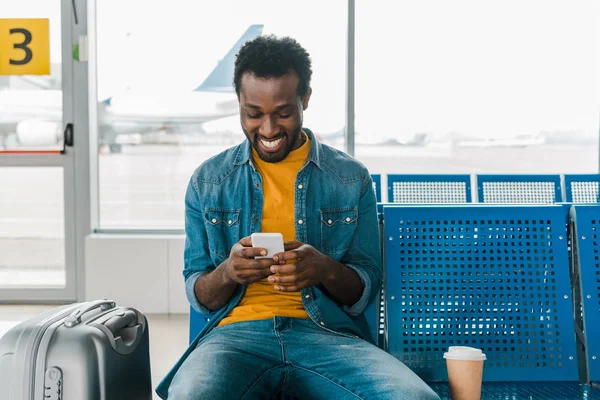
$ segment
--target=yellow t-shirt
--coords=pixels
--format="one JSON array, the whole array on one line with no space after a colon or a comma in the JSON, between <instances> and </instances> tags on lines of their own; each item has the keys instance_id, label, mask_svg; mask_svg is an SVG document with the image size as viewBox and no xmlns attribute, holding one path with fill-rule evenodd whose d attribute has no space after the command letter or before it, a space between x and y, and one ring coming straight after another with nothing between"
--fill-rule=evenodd
<instances>
[{"instance_id":1,"label":"yellow t-shirt","mask_svg":"<svg viewBox=\"0 0 600 400\"><path fill-rule=\"evenodd\" d=\"M276 163L269 163L261 160L252 148L253 160L262 178L264 199L261 232L277 232L282 233L284 241L295 240L294 208L296 175L304 165L310 150L310 139L303 133L307 141L299 148L289 153L283 161ZM275 316L280 316L309 319L309 317L304 308L300 292L279 292L274 289L274 284L264 279L248 286L246 293L239 303L217 326L244 321L269 319Z\"/></svg>"}]
</instances>

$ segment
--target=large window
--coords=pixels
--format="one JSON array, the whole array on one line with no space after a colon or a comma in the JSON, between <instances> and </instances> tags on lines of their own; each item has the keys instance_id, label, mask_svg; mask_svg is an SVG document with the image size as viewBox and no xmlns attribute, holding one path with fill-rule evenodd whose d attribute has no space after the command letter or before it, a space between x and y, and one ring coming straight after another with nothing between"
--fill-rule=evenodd
<instances>
[{"instance_id":1,"label":"large window","mask_svg":"<svg viewBox=\"0 0 600 400\"><path fill-rule=\"evenodd\" d=\"M517 0L501 1L455 0L397 1L356 1L356 155L375 173L573 173L596 172L598 168L598 144L600 61L599 8L596 1Z\"/></svg>"},{"instance_id":2,"label":"large window","mask_svg":"<svg viewBox=\"0 0 600 400\"><path fill-rule=\"evenodd\" d=\"M374 173L582 173L598 171L598 136L600 116L600 28L596 21L600 6L596 0L518 0L499 1L457 0L395 1L355 1L355 155ZM211 4L191 1L159 2L103 0L97 2L97 81L99 173L99 227L103 229L183 228L183 194L193 170L209 157L244 140L239 121L237 100L231 86L233 56L242 43L258 34L291 35L307 48L313 59L313 96L304 121L324 142L343 149L346 93L347 1L306 1L292 10L273 0L246 3L230 0Z\"/></svg>"},{"instance_id":3,"label":"large window","mask_svg":"<svg viewBox=\"0 0 600 400\"><path fill-rule=\"evenodd\" d=\"M226 57L237 52L236 45L261 33L292 36L311 53L313 61L313 94L310 106L304 115L304 124L327 142L343 149L345 94L347 5L345 1L308 1L285 4L272 0L262 0L250 3L232 0L216 2L178 1L160 2L104 0L97 2L97 43L99 166L99 228L183 228L183 201L186 185L195 168L211 156L244 140L239 121L237 99L231 86L233 57Z\"/></svg>"},{"instance_id":4,"label":"large window","mask_svg":"<svg viewBox=\"0 0 600 400\"><path fill-rule=\"evenodd\" d=\"M61 287L65 285L65 234L63 172L61 167L2 167L0 171L0 184L2 189L0 199L0 288L38 288Z\"/></svg>"}]
</instances>

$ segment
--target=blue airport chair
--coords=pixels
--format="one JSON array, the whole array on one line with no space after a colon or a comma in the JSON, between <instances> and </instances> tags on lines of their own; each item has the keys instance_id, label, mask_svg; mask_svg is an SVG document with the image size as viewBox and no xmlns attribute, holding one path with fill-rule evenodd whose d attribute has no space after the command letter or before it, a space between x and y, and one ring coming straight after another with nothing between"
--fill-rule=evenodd
<instances>
[{"instance_id":1,"label":"blue airport chair","mask_svg":"<svg viewBox=\"0 0 600 400\"><path fill-rule=\"evenodd\" d=\"M476 176L478 192L478 202L483 203L506 204L550 204L562 201L561 182L560 175L489 175L481 174Z\"/></svg>"},{"instance_id":2,"label":"blue airport chair","mask_svg":"<svg viewBox=\"0 0 600 400\"><path fill-rule=\"evenodd\" d=\"M485 382L482 387L481 400L532 400L536 399L559 400L600 400L600 391L591 387L590 385L573 383L555 382ZM449 387L447 383L429 383L433 390L439 395L442 400L451 400Z\"/></svg>"},{"instance_id":3,"label":"blue airport chair","mask_svg":"<svg viewBox=\"0 0 600 400\"><path fill-rule=\"evenodd\" d=\"M461 175L423 175L401 174L390 174L388 177L388 202L392 203L411 204L435 203L440 204L459 204L471 202L471 178L469 174Z\"/></svg>"},{"instance_id":4,"label":"blue airport chair","mask_svg":"<svg viewBox=\"0 0 600 400\"><path fill-rule=\"evenodd\" d=\"M190 308L190 313L189 336L189 343L191 343L202 330L210 319L194 310L191 306Z\"/></svg>"},{"instance_id":5,"label":"blue airport chair","mask_svg":"<svg viewBox=\"0 0 600 400\"><path fill-rule=\"evenodd\" d=\"M383 305L382 301L383 289L376 297L374 300L369 303L365 309L364 313L371 335L374 339L377 346L383 349L383 323L382 319L383 317L381 314L383 309Z\"/></svg>"},{"instance_id":6,"label":"blue airport chair","mask_svg":"<svg viewBox=\"0 0 600 400\"><path fill-rule=\"evenodd\" d=\"M376 200L377 202L381 202L381 175L379 174L371 174L371 175L373 182L373 188L375 192L376 196Z\"/></svg>"},{"instance_id":7,"label":"blue airport chair","mask_svg":"<svg viewBox=\"0 0 600 400\"><path fill-rule=\"evenodd\" d=\"M380 223L383 223L383 212L384 208L389 207L404 207L408 205L392 203L377 203L377 210L378 216ZM559 202L554 204L561 206L564 212L565 222L568 227L569 213L571 208L573 204L566 202ZM417 206L430 207L432 204L414 204L410 206ZM381 229L381 235L383 236L384 232ZM473 203L473 205L481 205L481 203L477 204ZM381 248L383 248L384 243Z\"/></svg>"},{"instance_id":8,"label":"blue airport chair","mask_svg":"<svg viewBox=\"0 0 600 400\"><path fill-rule=\"evenodd\" d=\"M566 197L566 202L577 203L600 203L600 195L599 191L600 181L600 174L565 174L564 177Z\"/></svg>"},{"instance_id":9,"label":"blue airport chair","mask_svg":"<svg viewBox=\"0 0 600 400\"><path fill-rule=\"evenodd\" d=\"M570 235L572 244L573 264L571 270L572 276L571 281L575 292L574 301L577 342L578 355L580 362L580 380L596 386L600 383L600 332L600 256L600 205L576 205L571 208L570 221Z\"/></svg>"},{"instance_id":10,"label":"blue airport chair","mask_svg":"<svg viewBox=\"0 0 600 400\"><path fill-rule=\"evenodd\" d=\"M528 399L533 398L578 399L600 398L600 392L579 383L567 252L565 214L564 207L559 205L518 205L504 206L480 204L476 205L384 206L386 276L387 330L388 351L408 366L425 380L445 399L449 398L446 367L443 355L449 346L460 345L481 348L487 356L484 369L482 399Z\"/></svg>"}]
</instances>

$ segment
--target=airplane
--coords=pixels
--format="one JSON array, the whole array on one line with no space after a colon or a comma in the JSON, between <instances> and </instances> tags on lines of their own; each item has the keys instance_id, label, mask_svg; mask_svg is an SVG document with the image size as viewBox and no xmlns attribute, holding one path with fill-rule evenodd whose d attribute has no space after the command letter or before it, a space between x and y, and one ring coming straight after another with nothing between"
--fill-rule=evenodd
<instances>
[{"instance_id":1,"label":"airplane","mask_svg":"<svg viewBox=\"0 0 600 400\"><path fill-rule=\"evenodd\" d=\"M380 136L371 134L367 131L359 131L357 130L355 134L355 144L358 145L372 146L381 145L389 146L422 147L426 146L428 135L427 133L415 133L413 136L406 140L401 140L392 136ZM326 143L339 142L343 142L345 139L345 132L343 128L332 132L314 132L317 139Z\"/></svg>"},{"instance_id":2,"label":"airplane","mask_svg":"<svg viewBox=\"0 0 600 400\"><path fill-rule=\"evenodd\" d=\"M520 135L510 138L487 138L457 141L457 147L464 148L489 148L494 147L517 148L534 147L546 144L546 140L542 135L539 134L535 135Z\"/></svg>"},{"instance_id":3,"label":"airplane","mask_svg":"<svg viewBox=\"0 0 600 400\"><path fill-rule=\"evenodd\" d=\"M120 153L122 145L116 141L118 135L134 133L143 134L164 130L168 130L181 125L195 125L201 132L203 123L236 115L239 111L237 97L232 84L233 78L235 56L246 42L253 39L262 33L264 25L251 25L199 86L194 91L158 96L131 92L127 94L116 95L98 103L98 141L100 146L108 145L111 152ZM23 146L47 146L58 143L62 135L62 90L28 90L0 89L0 146L8 147L16 142Z\"/></svg>"}]
</instances>

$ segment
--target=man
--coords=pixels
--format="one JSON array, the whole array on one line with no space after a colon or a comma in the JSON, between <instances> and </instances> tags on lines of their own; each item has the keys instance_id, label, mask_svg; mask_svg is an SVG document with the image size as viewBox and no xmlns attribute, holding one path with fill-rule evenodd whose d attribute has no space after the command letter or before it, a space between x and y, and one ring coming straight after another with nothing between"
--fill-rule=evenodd
<instances>
[{"instance_id":1,"label":"man","mask_svg":"<svg viewBox=\"0 0 600 400\"><path fill-rule=\"evenodd\" d=\"M211 316L210 322L157 390L160 395L175 399L267 399L280 390L303 399L438 399L437 395L400 361L368 342L362 312L381 287L381 264L376 202L370 175L364 166L346 154L318 142L310 130L301 127L311 95L311 62L308 54L294 39L266 36L246 43L236 57L234 83L239 100L241 125L248 140L208 160L193 173L186 196L186 237L184 274L188 299L195 310ZM285 241L285 251L267 259L254 258L266 254L264 249L251 247L249 235L254 232L281 232Z\"/></svg>"}]
</instances>

